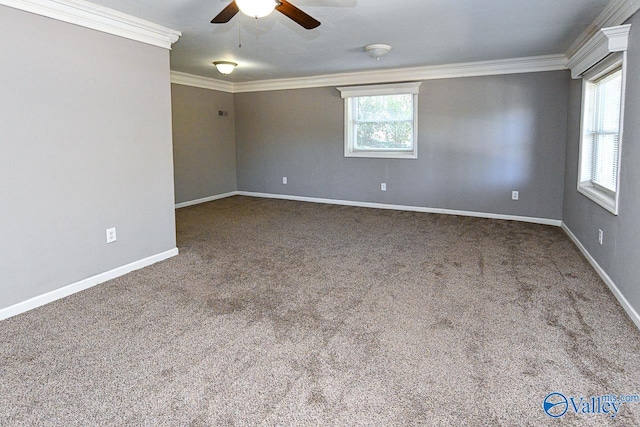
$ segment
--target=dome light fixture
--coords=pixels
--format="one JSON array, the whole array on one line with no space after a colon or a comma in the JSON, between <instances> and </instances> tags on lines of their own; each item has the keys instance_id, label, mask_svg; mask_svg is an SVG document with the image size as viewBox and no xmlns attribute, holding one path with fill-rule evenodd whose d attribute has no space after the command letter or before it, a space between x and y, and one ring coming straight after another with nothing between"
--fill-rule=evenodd
<instances>
[{"instance_id":1,"label":"dome light fixture","mask_svg":"<svg viewBox=\"0 0 640 427\"><path fill-rule=\"evenodd\" d=\"M216 61L212 63L216 66L216 67L219 72L224 75L228 75L234 71L238 64L233 62L227 61Z\"/></svg>"},{"instance_id":2,"label":"dome light fixture","mask_svg":"<svg viewBox=\"0 0 640 427\"><path fill-rule=\"evenodd\" d=\"M373 44L365 46L365 50L369 56L378 60L382 57L387 55L391 49L391 45L381 44Z\"/></svg>"},{"instance_id":3,"label":"dome light fixture","mask_svg":"<svg viewBox=\"0 0 640 427\"><path fill-rule=\"evenodd\" d=\"M242 12L246 15L256 19L264 17L270 14L275 8L279 3L275 0L236 0L236 4L240 10Z\"/></svg>"}]
</instances>

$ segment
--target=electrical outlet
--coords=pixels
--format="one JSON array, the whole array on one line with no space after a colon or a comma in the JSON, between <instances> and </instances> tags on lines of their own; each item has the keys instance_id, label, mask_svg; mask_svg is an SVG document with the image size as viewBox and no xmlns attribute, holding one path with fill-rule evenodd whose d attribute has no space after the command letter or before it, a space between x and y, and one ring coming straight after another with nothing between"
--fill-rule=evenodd
<instances>
[{"instance_id":1,"label":"electrical outlet","mask_svg":"<svg viewBox=\"0 0 640 427\"><path fill-rule=\"evenodd\" d=\"M116 241L117 239L116 232L116 228L114 227L112 228L106 229L106 243L112 243Z\"/></svg>"},{"instance_id":2,"label":"electrical outlet","mask_svg":"<svg viewBox=\"0 0 640 427\"><path fill-rule=\"evenodd\" d=\"M386 183L381 183L381 191L387 191Z\"/></svg>"},{"instance_id":3,"label":"electrical outlet","mask_svg":"<svg viewBox=\"0 0 640 427\"><path fill-rule=\"evenodd\" d=\"M282 180L282 184L284 185L288 184L288 180L287 177L283 177Z\"/></svg>"},{"instance_id":4,"label":"electrical outlet","mask_svg":"<svg viewBox=\"0 0 640 427\"><path fill-rule=\"evenodd\" d=\"M512 200L516 200L515 201L519 200L519 191L512 191Z\"/></svg>"},{"instance_id":5,"label":"electrical outlet","mask_svg":"<svg viewBox=\"0 0 640 427\"><path fill-rule=\"evenodd\" d=\"M598 240L600 245L603 245L603 232L600 228L598 231Z\"/></svg>"}]
</instances>

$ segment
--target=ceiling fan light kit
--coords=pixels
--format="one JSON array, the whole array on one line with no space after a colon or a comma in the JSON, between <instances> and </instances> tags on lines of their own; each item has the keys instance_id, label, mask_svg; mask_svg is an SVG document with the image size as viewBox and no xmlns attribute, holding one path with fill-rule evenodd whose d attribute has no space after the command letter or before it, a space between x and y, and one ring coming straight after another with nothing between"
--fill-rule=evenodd
<instances>
[{"instance_id":1,"label":"ceiling fan light kit","mask_svg":"<svg viewBox=\"0 0 640 427\"><path fill-rule=\"evenodd\" d=\"M275 0L235 0L238 7L242 13L253 18L260 18L264 17L268 15L275 9L278 4Z\"/></svg>"},{"instance_id":2,"label":"ceiling fan light kit","mask_svg":"<svg viewBox=\"0 0 640 427\"><path fill-rule=\"evenodd\" d=\"M382 44L373 44L365 46L365 50L369 56L378 60L382 57L388 54L392 48L390 45Z\"/></svg>"},{"instance_id":3,"label":"ceiling fan light kit","mask_svg":"<svg viewBox=\"0 0 640 427\"><path fill-rule=\"evenodd\" d=\"M227 75L233 72L237 66L237 64L233 62L227 61L216 61L212 63L216 66L216 67L219 72L224 75Z\"/></svg>"},{"instance_id":4,"label":"ceiling fan light kit","mask_svg":"<svg viewBox=\"0 0 640 427\"><path fill-rule=\"evenodd\" d=\"M210 21L214 24L223 24L228 22L240 11L253 18L259 18L264 17L276 10L306 29L309 30L319 27L321 23L286 0L232 0L222 11Z\"/></svg>"}]
</instances>

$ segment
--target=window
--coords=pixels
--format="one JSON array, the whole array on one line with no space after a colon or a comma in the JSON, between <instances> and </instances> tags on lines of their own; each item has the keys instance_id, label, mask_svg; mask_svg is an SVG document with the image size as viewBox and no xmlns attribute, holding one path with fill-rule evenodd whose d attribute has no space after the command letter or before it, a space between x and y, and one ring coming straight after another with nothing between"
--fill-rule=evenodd
<instances>
[{"instance_id":1,"label":"window","mask_svg":"<svg viewBox=\"0 0 640 427\"><path fill-rule=\"evenodd\" d=\"M584 76L583 85L583 98L582 133L580 151L580 163L578 185L578 191L613 213L617 215L619 170L622 135L622 127L624 96L624 53L610 56L597 65Z\"/></svg>"},{"instance_id":2,"label":"window","mask_svg":"<svg viewBox=\"0 0 640 427\"><path fill-rule=\"evenodd\" d=\"M348 87L337 88L345 100L345 157L407 158L412 159L417 158L417 118L418 94L421 83L410 83L364 86Z\"/></svg>"}]
</instances>

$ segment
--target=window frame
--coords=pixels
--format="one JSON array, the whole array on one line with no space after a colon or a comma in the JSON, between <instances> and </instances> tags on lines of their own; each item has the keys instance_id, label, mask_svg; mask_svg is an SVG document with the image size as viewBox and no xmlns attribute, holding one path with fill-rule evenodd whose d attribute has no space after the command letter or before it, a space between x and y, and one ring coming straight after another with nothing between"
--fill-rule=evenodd
<instances>
[{"instance_id":1,"label":"window frame","mask_svg":"<svg viewBox=\"0 0 640 427\"><path fill-rule=\"evenodd\" d=\"M626 88L626 51L609 55L604 59L583 74L582 87L581 123L579 163L577 189L583 195L613 214L618 215L619 194L620 184L621 157L623 141L625 96ZM588 111L587 103L590 87L605 77L617 71L621 69L621 88L618 145L616 179L616 187L615 192L603 187L592 181L593 175L593 154L590 148L584 146L590 143L586 136L588 121L593 120Z\"/></svg>"},{"instance_id":2,"label":"window frame","mask_svg":"<svg viewBox=\"0 0 640 427\"><path fill-rule=\"evenodd\" d=\"M390 84L341 87L336 88L341 92L341 96L344 100L344 157L369 158L416 159L418 155L418 115L419 89L422 83L420 82ZM354 127L355 119L354 115L355 105L355 100L360 97L373 96L390 96L393 95L412 95L413 110L412 129L413 146L411 150L403 149L384 149L366 150L355 148Z\"/></svg>"}]
</instances>

